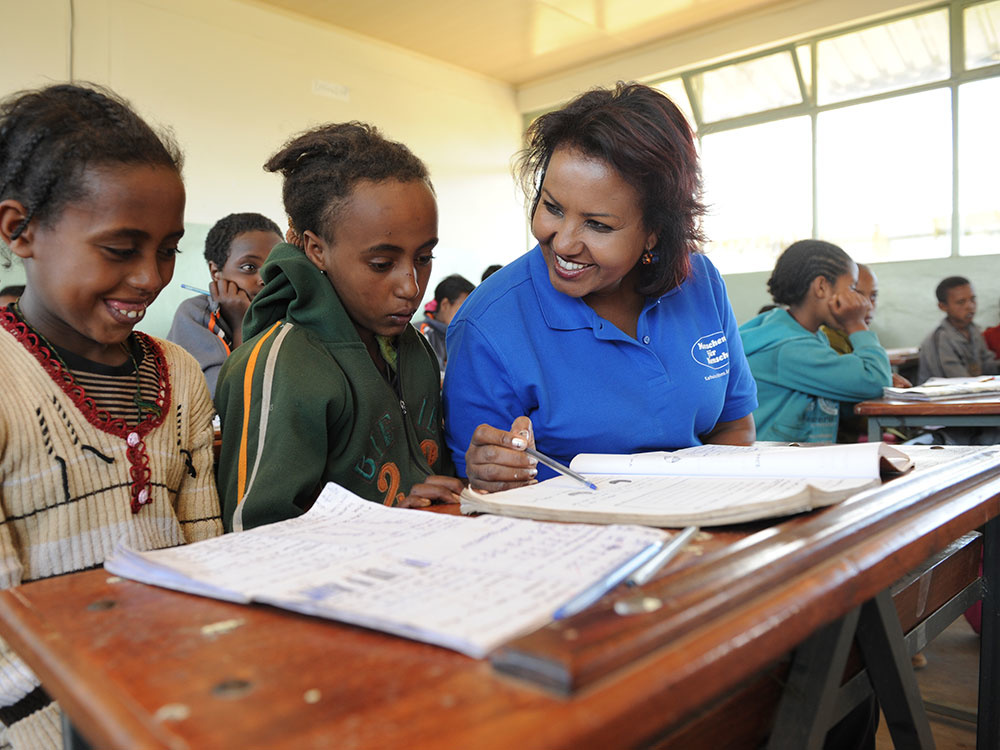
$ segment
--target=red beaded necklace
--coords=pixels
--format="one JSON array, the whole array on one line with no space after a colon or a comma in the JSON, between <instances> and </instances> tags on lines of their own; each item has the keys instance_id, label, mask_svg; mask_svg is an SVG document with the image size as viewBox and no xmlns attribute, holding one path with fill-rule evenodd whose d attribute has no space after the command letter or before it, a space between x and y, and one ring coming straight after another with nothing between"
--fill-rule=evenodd
<instances>
[{"instance_id":1,"label":"red beaded necklace","mask_svg":"<svg viewBox=\"0 0 1000 750\"><path fill-rule=\"evenodd\" d=\"M131 497L130 507L133 514L138 513L141 507L151 502L149 461L144 440L146 435L161 424L172 402L168 368L162 350L152 338L140 332L133 332L146 351L152 354L158 380L158 393L154 402L142 401L140 396L136 398L139 420L134 424L129 424L126 420L112 417L110 413L97 407L94 401L77 382L52 345L39 333L34 330L10 307L0 308L0 325L6 330L33 355L53 381L64 391L91 425L104 432L125 439L127 446L126 453L130 466L129 470ZM138 364L132 358L138 379Z\"/></svg>"}]
</instances>

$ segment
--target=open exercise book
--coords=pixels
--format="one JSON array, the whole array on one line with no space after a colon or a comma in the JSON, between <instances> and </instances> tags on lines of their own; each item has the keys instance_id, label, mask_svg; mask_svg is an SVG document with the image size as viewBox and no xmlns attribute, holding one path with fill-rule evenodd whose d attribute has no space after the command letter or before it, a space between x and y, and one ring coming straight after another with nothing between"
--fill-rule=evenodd
<instances>
[{"instance_id":1,"label":"open exercise book","mask_svg":"<svg viewBox=\"0 0 1000 750\"><path fill-rule=\"evenodd\" d=\"M468 489L463 492L461 509L465 513L479 512L544 520L577 521L596 523L630 523L669 527L726 525L792 514L830 505L879 482L881 472L900 473L912 467L912 461L903 453L880 442L823 446L797 446L765 444L750 446L705 445L671 452L655 452L627 455L579 454L569 466L597 485L597 490L588 489L569 477L559 476L529 486L488 494Z\"/></svg>"},{"instance_id":2,"label":"open exercise book","mask_svg":"<svg viewBox=\"0 0 1000 750\"><path fill-rule=\"evenodd\" d=\"M908 401L931 401L954 398L1000 398L1000 376L981 376L979 377L929 378L922 385L906 388L884 387L883 392L884 398Z\"/></svg>"},{"instance_id":3,"label":"open exercise book","mask_svg":"<svg viewBox=\"0 0 1000 750\"><path fill-rule=\"evenodd\" d=\"M509 640L542 627L571 605L582 606L610 590L658 551L667 535L660 530L640 527L551 524L489 516L473 519L422 511L386 507L363 500L342 487L328 483L309 512L298 518L179 547L143 553L123 547L104 563L107 570L119 576L172 589L235 602L257 602L379 630L449 648L479 658Z\"/></svg>"}]
</instances>

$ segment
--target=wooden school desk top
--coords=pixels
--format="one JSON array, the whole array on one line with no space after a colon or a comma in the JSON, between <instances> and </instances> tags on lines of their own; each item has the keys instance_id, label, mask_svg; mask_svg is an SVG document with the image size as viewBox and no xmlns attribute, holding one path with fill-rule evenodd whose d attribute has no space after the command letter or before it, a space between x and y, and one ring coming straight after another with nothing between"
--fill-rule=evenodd
<instances>
[{"instance_id":1,"label":"wooden school desk top","mask_svg":"<svg viewBox=\"0 0 1000 750\"><path fill-rule=\"evenodd\" d=\"M477 661L441 648L258 605L242 606L124 581L97 570L55 578L0 592L0 633L25 658L86 738L100 747L167 747L507 748L617 746L657 742L703 708L759 675L814 631L877 594L932 555L1000 513L1000 465L980 463L935 476L909 476L828 509L774 524L723 529L696 540L663 576L642 588L665 603L656 611L624 617L614 614L613 603L634 595L622 588L581 614L508 644L488 661ZM921 592L919 612L943 603Z\"/></svg>"},{"instance_id":2,"label":"wooden school desk top","mask_svg":"<svg viewBox=\"0 0 1000 750\"><path fill-rule=\"evenodd\" d=\"M1000 415L1000 395L990 397L943 399L931 401L908 401L888 399L880 399L864 401L855 405L855 414L874 417L887 416L983 416Z\"/></svg>"}]
</instances>

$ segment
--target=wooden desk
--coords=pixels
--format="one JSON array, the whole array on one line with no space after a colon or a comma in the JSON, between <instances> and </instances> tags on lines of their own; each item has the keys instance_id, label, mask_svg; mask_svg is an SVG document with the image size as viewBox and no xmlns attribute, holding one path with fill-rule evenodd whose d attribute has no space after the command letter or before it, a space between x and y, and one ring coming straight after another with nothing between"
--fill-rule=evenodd
<instances>
[{"instance_id":1,"label":"wooden desk","mask_svg":"<svg viewBox=\"0 0 1000 750\"><path fill-rule=\"evenodd\" d=\"M855 414L868 417L868 436L870 441L879 441L886 427L938 425L960 427L977 427L1000 426L1000 398L975 398L918 402L883 399L865 401L855 405Z\"/></svg>"},{"instance_id":2,"label":"wooden desk","mask_svg":"<svg viewBox=\"0 0 1000 750\"><path fill-rule=\"evenodd\" d=\"M780 688L775 667L787 652L877 595L929 557L939 555L972 530L987 524L985 563L988 584L998 569L996 518L1000 512L1000 465L993 462L941 473L941 480L911 476L823 511L773 525L724 530L690 548L665 575L644 588L665 603L659 610L629 617L613 615L613 602L630 594L618 590L587 611L510 644L484 663L435 647L260 606L245 607L113 579L97 570L30 584L0 593L0 632L28 662L84 735L97 747L198 747L500 748L660 746L690 748L692 735L711 743L713 732L730 740L741 719L767 733L770 714L756 708L765 697L772 709ZM996 748L1000 739L997 705L996 596L985 586L980 748ZM936 587L933 573L897 591L896 606L910 623L921 623L938 606L964 606ZM965 544L965 576L976 563L979 551ZM922 624L912 628L919 649Z\"/></svg>"}]
</instances>

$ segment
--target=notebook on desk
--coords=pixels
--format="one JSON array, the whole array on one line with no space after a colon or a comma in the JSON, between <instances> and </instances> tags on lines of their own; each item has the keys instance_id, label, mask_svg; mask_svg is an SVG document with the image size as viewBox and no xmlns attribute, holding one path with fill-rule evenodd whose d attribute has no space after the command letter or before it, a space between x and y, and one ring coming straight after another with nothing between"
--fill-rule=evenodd
<instances>
[{"instance_id":1,"label":"notebook on desk","mask_svg":"<svg viewBox=\"0 0 1000 750\"><path fill-rule=\"evenodd\" d=\"M899 474L913 466L906 454L882 443L855 444L814 446L762 444L751 446L704 445L671 452L656 452L627 455L580 454L569 465L596 485L596 490L585 489L568 477L559 476L528 486L484 495L468 488L461 496L463 513L490 513L544 520L640 524L664 527L728 525L794 514L835 503L879 482L883 473Z\"/></svg>"},{"instance_id":2,"label":"notebook on desk","mask_svg":"<svg viewBox=\"0 0 1000 750\"><path fill-rule=\"evenodd\" d=\"M596 600L657 552L668 535L659 530L641 527L550 524L496 517L469 518L382 506L362 499L331 482L306 514L297 518L180 547L147 552L121 548L105 564L106 569L122 577L190 593L237 602L259 602L310 615L328 618L446 647L479 658L512 639L546 625L560 612L569 612Z\"/></svg>"}]
</instances>

